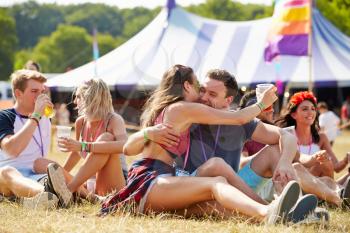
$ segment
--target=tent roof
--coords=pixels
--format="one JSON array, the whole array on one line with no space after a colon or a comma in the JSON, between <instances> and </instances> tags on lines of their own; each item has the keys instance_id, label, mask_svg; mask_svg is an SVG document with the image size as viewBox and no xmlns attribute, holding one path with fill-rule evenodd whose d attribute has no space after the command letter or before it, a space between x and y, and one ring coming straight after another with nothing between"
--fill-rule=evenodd
<instances>
[{"instance_id":1,"label":"tent roof","mask_svg":"<svg viewBox=\"0 0 350 233\"><path fill-rule=\"evenodd\" d=\"M291 82L298 86L306 86L308 81L308 57L280 56L278 66L274 63L268 64L264 62L263 53L266 43L266 39L270 24L272 18L267 18L259 20L238 22L214 20L205 18L189 13L178 7L174 7L168 12L167 8L163 9L156 18L139 33L122 45L97 60L97 68L98 76L112 86L117 85L155 86L159 84L162 75L172 64L184 64L192 67L201 81L208 69L217 68L225 69L235 75L239 84L244 85L265 82L275 82L278 76L280 81ZM318 10L314 8L313 15L313 38L312 42L313 54L313 76L316 85L350 86L350 38L344 35L320 14ZM48 85L54 87L73 87L78 85L94 76L95 63L91 62L78 68L48 80Z\"/></svg>"}]
</instances>

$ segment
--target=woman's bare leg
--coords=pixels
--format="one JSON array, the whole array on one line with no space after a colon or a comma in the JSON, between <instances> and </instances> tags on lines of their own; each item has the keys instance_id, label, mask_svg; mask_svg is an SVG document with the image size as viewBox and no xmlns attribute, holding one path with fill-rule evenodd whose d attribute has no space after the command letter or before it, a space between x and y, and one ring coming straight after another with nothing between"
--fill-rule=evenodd
<instances>
[{"instance_id":1,"label":"woman's bare leg","mask_svg":"<svg viewBox=\"0 0 350 233\"><path fill-rule=\"evenodd\" d=\"M334 178L334 169L333 165L331 161L330 161L319 164L319 163L315 165L308 169L314 176L320 177L327 176L331 178Z\"/></svg>"},{"instance_id":2,"label":"woman's bare leg","mask_svg":"<svg viewBox=\"0 0 350 233\"><path fill-rule=\"evenodd\" d=\"M201 177L212 177L221 176L225 177L229 184L235 187L254 200L262 204L268 204L253 191L236 173L232 168L232 167L225 162L222 158L217 157L213 157L200 166L197 170L196 176Z\"/></svg>"},{"instance_id":3,"label":"woman's bare leg","mask_svg":"<svg viewBox=\"0 0 350 233\"><path fill-rule=\"evenodd\" d=\"M90 153L77 173L72 180L68 185L69 190L73 192L77 190L82 184L97 173L96 187L98 192L105 195L107 191L125 186L125 182L122 171L120 163L119 156L112 154L100 154ZM114 136L109 133L105 133L100 135L96 141L114 141ZM99 172L103 172L100 175ZM98 190L100 188L103 190Z\"/></svg>"},{"instance_id":4,"label":"woman's bare leg","mask_svg":"<svg viewBox=\"0 0 350 233\"><path fill-rule=\"evenodd\" d=\"M330 189L328 185L322 182L319 178L312 175L303 165L299 163L294 163L293 166L296 172L297 179L303 191L307 193L314 194L318 197L322 199L333 203L339 206L341 204L341 200L335 189Z\"/></svg>"},{"instance_id":5,"label":"woman's bare leg","mask_svg":"<svg viewBox=\"0 0 350 233\"><path fill-rule=\"evenodd\" d=\"M163 211L178 210L184 209L201 202L215 200L223 207L231 211L237 211L245 215L256 218L257 220L262 221L267 215L268 209L266 205L263 205L253 200L234 187L228 184L226 179L222 177L159 177L151 189L146 199L145 209L159 212Z\"/></svg>"}]
</instances>

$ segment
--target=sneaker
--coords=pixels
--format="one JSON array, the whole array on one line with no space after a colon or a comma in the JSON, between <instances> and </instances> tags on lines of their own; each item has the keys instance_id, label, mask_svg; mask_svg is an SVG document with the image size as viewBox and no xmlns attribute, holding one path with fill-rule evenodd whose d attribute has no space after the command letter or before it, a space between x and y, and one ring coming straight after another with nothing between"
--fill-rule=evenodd
<instances>
[{"instance_id":1,"label":"sneaker","mask_svg":"<svg viewBox=\"0 0 350 233\"><path fill-rule=\"evenodd\" d=\"M48 177L49 176L45 176L45 177L39 180L38 182L44 186L44 191L48 192L55 193L54 189L53 188L50 184Z\"/></svg>"},{"instance_id":2,"label":"sneaker","mask_svg":"<svg viewBox=\"0 0 350 233\"><path fill-rule=\"evenodd\" d=\"M280 222L284 222L287 215L296 203L299 197L299 195L301 191L299 184L295 181L290 181L285 187L279 197L272 202L269 206L269 208L267 218L267 224L275 224Z\"/></svg>"},{"instance_id":3,"label":"sneaker","mask_svg":"<svg viewBox=\"0 0 350 233\"><path fill-rule=\"evenodd\" d=\"M340 198L341 196L342 202L341 206L343 209L347 209L350 208L350 176L349 176L344 183L344 187L341 191L340 194Z\"/></svg>"},{"instance_id":4,"label":"sneaker","mask_svg":"<svg viewBox=\"0 0 350 233\"><path fill-rule=\"evenodd\" d=\"M329 222L330 216L328 211L324 208L317 207L314 212L314 215L322 220L326 222Z\"/></svg>"},{"instance_id":5,"label":"sneaker","mask_svg":"<svg viewBox=\"0 0 350 233\"><path fill-rule=\"evenodd\" d=\"M304 225L317 224L321 224L325 226L327 226L329 223L329 219L330 219L328 211L326 209L317 207L314 212L313 212L307 216L304 220L297 222L298 225Z\"/></svg>"},{"instance_id":6,"label":"sneaker","mask_svg":"<svg viewBox=\"0 0 350 233\"><path fill-rule=\"evenodd\" d=\"M54 163L49 163L47 171L48 175L48 179L49 187L50 185L59 199L60 203L60 205L64 208L68 208L72 201L72 194L68 188L65 182L65 180L62 169L61 167Z\"/></svg>"},{"instance_id":7,"label":"sneaker","mask_svg":"<svg viewBox=\"0 0 350 233\"><path fill-rule=\"evenodd\" d=\"M307 194L298 199L297 203L296 204L293 208L288 214L286 218L286 221L290 222L295 223L299 222L303 220L311 213L316 209L318 201L316 196L311 194Z\"/></svg>"},{"instance_id":8,"label":"sneaker","mask_svg":"<svg viewBox=\"0 0 350 233\"><path fill-rule=\"evenodd\" d=\"M56 208L58 204L58 200L57 196L52 193L48 192L42 192L33 197L27 198L21 198L21 204L22 204L24 208L31 209L44 209L42 210L52 209Z\"/></svg>"}]
</instances>

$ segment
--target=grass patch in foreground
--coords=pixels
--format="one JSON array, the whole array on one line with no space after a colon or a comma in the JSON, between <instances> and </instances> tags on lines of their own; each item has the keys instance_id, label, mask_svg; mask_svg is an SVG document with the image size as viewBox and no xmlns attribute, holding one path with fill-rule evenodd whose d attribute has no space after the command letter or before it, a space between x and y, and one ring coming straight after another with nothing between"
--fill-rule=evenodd
<instances>
[{"instance_id":1,"label":"grass patch in foreground","mask_svg":"<svg viewBox=\"0 0 350 233\"><path fill-rule=\"evenodd\" d=\"M24 209L18 205L4 201L0 205L0 232L8 233L17 232L89 232L93 233L100 232L189 232L193 233L208 232L242 232L246 233L253 232L279 232L287 233L312 232L350 232L350 211L330 210L330 222L328 228L320 225L300 226L291 226L287 227L282 225L272 226L267 226L259 224L252 224L241 218L233 218L229 220L223 220L211 218L191 219L185 219L178 217L166 215L150 216L132 216L128 213L120 213L114 216L110 216L102 218L95 216L101 206L85 204L67 209L61 209L50 211L31 211ZM333 149L339 159L343 158L346 152L350 150L350 131L344 131L341 136L337 138ZM62 165L68 154L57 152L54 139L53 149L49 157L57 161ZM129 165L135 157L129 157L128 160ZM346 171L336 175L337 178Z\"/></svg>"},{"instance_id":2,"label":"grass patch in foreground","mask_svg":"<svg viewBox=\"0 0 350 233\"><path fill-rule=\"evenodd\" d=\"M189 219L184 219L180 217L169 215L139 216L133 216L128 213L118 213L113 216L101 217L95 216L99 209L99 205L93 205L85 204L67 209L60 209L49 211L32 211L24 209L16 204L3 202L0 209L0 232L100 232L189 232L193 233L200 232L280 232L288 233L311 232L350 232L350 211L330 210L331 220L328 228L321 225L295 226L285 226L281 225L273 226L267 226L263 224L253 224L239 217L225 220L211 218Z\"/></svg>"}]
</instances>

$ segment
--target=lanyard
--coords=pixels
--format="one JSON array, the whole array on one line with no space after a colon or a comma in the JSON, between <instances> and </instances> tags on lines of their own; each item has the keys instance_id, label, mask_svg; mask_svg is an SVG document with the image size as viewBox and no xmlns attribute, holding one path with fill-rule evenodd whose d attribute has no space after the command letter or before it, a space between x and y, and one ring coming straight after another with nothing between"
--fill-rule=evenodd
<instances>
[{"instance_id":1,"label":"lanyard","mask_svg":"<svg viewBox=\"0 0 350 233\"><path fill-rule=\"evenodd\" d=\"M33 138L35 142L38 146L40 148L42 157L44 157L44 150L43 146L42 135L41 131L40 124L38 124L39 133L40 137L40 140L41 144L39 144L38 140L34 137L34 133L32 136L32 138ZM16 114L19 118L23 126L25 123L21 115L16 111L15 112Z\"/></svg>"},{"instance_id":2,"label":"lanyard","mask_svg":"<svg viewBox=\"0 0 350 233\"><path fill-rule=\"evenodd\" d=\"M205 152L202 136L201 127L199 124L199 133L201 144L202 154L205 161L207 161L208 157L207 159L206 150ZM214 148L213 155L215 155L217 145L218 141L218 139L220 132L220 126L219 124L216 134Z\"/></svg>"}]
</instances>

